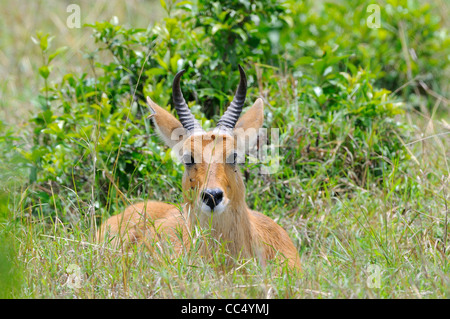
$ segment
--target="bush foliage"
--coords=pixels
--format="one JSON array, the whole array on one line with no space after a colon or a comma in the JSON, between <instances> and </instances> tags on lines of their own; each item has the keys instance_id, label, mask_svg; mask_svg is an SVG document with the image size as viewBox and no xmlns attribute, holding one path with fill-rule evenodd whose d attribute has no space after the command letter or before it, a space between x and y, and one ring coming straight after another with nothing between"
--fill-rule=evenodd
<instances>
[{"instance_id":1,"label":"bush foliage","mask_svg":"<svg viewBox=\"0 0 450 319\"><path fill-rule=\"evenodd\" d=\"M450 39L446 31L431 13L432 6L419 1L389 0L382 4L381 29L371 29L366 25L368 1L337 1L318 8L314 1L236 0L225 1L169 2L161 0L166 16L162 22L140 29L120 25L114 19L85 26L92 29L97 49L86 56L92 68L81 74L66 74L60 79L52 78L52 61L64 52L65 48L52 49L50 36L39 33L33 38L41 50L44 62L38 71L44 85L38 98L36 111L29 123L31 128L15 135L3 128L0 143L21 156L20 165L28 170L29 204L39 213L53 215L56 207L67 214L62 219L75 215L80 207L86 205L110 214L115 213L115 206L122 193L128 198L152 198L176 202L181 200L180 184L183 167L173 161L169 150L160 142L147 118L148 110L144 100L147 95L162 106L171 109L171 83L176 72L186 67L182 89L190 108L206 129L212 126L229 103L239 80L237 64L243 65L247 72L249 87L247 106L259 96L265 100L266 126L281 129L280 150L282 166L275 174L259 178L288 182L274 184L272 191L280 196L299 193L303 187L333 187L333 192L347 192L356 187L375 187L383 183L385 163L405 163L408 157L401 144L410 131L404 121L399 120L411 93L421 95L420 86L415 82L401 91L405 94L403 99L391 93L412 79L419 78L430 87L441 93L444 86L442 74L449 66L449 57L442 54L450 45ZM257 165L247 163L244 168L250 188L258 171ZM293 197L287 208L296 208L296 202Z\"/></svg>"}]
</instances>

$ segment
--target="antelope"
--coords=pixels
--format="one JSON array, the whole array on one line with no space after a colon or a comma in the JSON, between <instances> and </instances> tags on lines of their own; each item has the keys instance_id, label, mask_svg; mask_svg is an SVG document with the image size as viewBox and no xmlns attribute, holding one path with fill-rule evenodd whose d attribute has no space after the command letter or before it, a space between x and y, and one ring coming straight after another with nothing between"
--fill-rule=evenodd
<instances>
[{"instance_id":1,"label":"antelope","mask_svg":"<svg viewBox=\"0 0 450 319\"><path fill-rule=\"evenodd\" d=\"M287 264L290 269L300 270L300 259L296 248L285 230L269 217L248 207L245 201L245 185L236 160L243 154L238 154L237 141L243 138L242 132L260 129L264 121L263 100L259 97L250 109L240 117L246 97L247 83L245 72L239 64L240 80L233 100L213 130L206 132L192 114L183 96L180 86L180 79L185 70L178 72L174 77L172 91L174 107L179 118L179 121L168 111L159 106L147 96L147 101L155 128L164 142L173 149L178 148L178 155L185 167L182 184L184 202L181 211L175 205L154 201L141 202L127 207L121 214L110 217L99 229L96 237L102 242L110 242L115 246L123 245L127 247L134 244L168 240L174 247L173 253L180 253L189 247L189 238L196 226L210 229L211 236L224 244L227 252L232 257L257 258L263 265L268 261L276 258ZM257 144L257 138L250 138L245 146L245 151Z\"/></svg>"}]
</instances>

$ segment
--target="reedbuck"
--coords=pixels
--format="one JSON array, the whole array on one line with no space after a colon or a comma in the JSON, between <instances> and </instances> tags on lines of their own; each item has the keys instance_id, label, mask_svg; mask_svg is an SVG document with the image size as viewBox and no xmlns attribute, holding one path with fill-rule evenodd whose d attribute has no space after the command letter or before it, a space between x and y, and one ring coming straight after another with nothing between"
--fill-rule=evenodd
<instances>
[{"instance_id":1,"label":"reedbuck","mask_svg":"<svg viewBox=\"0 0 450 319\"><path fill-rule=\"evenodd\" d=\"M245 132L259 130L263 122L263 101L259 97L252 107L240 118L245 99L247 88L246 77L243 69L239 65L240 79L238 88L232 102L213 130L209 132L205 132L189 110L180 88L180 79L185 70L176 74L173 83L173 101L179 120L148 98L147 101L152 111L152 118L157 131L166 144L177 152L185 167L182 183L184 201L181 212L176 206L161 202L152 201L137 203L126 208L124 212L108 219L99 230L97 239L112 242L114 246L142 243L149 247L151 242L169 241L173 245L175 254L189 248L189 242L195 226L208 229L215 242L221 242L228 255L233 258L241 257L246 258L256 257L263 265L269 260L277 258L282 262L286 262L291 269L300 269L300 262L297 250L285 230L270 218L256 211L249 209L245 201L245 188L242 176L238 167L237 158L243 158L245 152L257 143L257 138L246 136ZM240 150L237 144L244 139L246 141L244 149ZM215 249L210 245L202 249Z\"/></svg>"}]
</instances>

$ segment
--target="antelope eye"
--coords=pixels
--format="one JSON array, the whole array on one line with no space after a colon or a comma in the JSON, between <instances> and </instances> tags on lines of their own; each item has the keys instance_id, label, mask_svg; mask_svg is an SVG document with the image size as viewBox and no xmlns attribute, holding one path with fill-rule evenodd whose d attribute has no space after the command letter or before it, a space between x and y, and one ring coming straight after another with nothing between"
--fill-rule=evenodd
<instances>
[{"instance_id":1,"label":"antelope eye","mask_svg":"<svg viewBox=\"0 0 450 319\"><path fill-rule=\"evenodd\" d=\"M194 160L194 156L193 158L192 154L185 154L182 159L183 163L188 167L190 167L194 165L195 164Z\"/></svg>"}]
</instances>

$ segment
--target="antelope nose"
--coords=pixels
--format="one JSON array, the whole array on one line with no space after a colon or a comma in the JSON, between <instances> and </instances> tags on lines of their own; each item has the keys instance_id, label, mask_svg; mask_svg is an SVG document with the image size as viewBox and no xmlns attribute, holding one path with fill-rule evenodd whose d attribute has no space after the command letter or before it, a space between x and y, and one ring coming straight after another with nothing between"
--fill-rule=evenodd
<instances>
[{"instance_id":1,"label":"antelope nose","mask_svg":"<svg viewBox=\"0 0 450 319\"><path fill-rule=\"evenodd\" d=\"M204 190L201 194L201 197L204 203L212 209L210 210L214 210L214 208L222 201L223 197L223 192L222 190L218 188L213 188L215 189L208 189Z\"/></svg>"}]
</instances>

